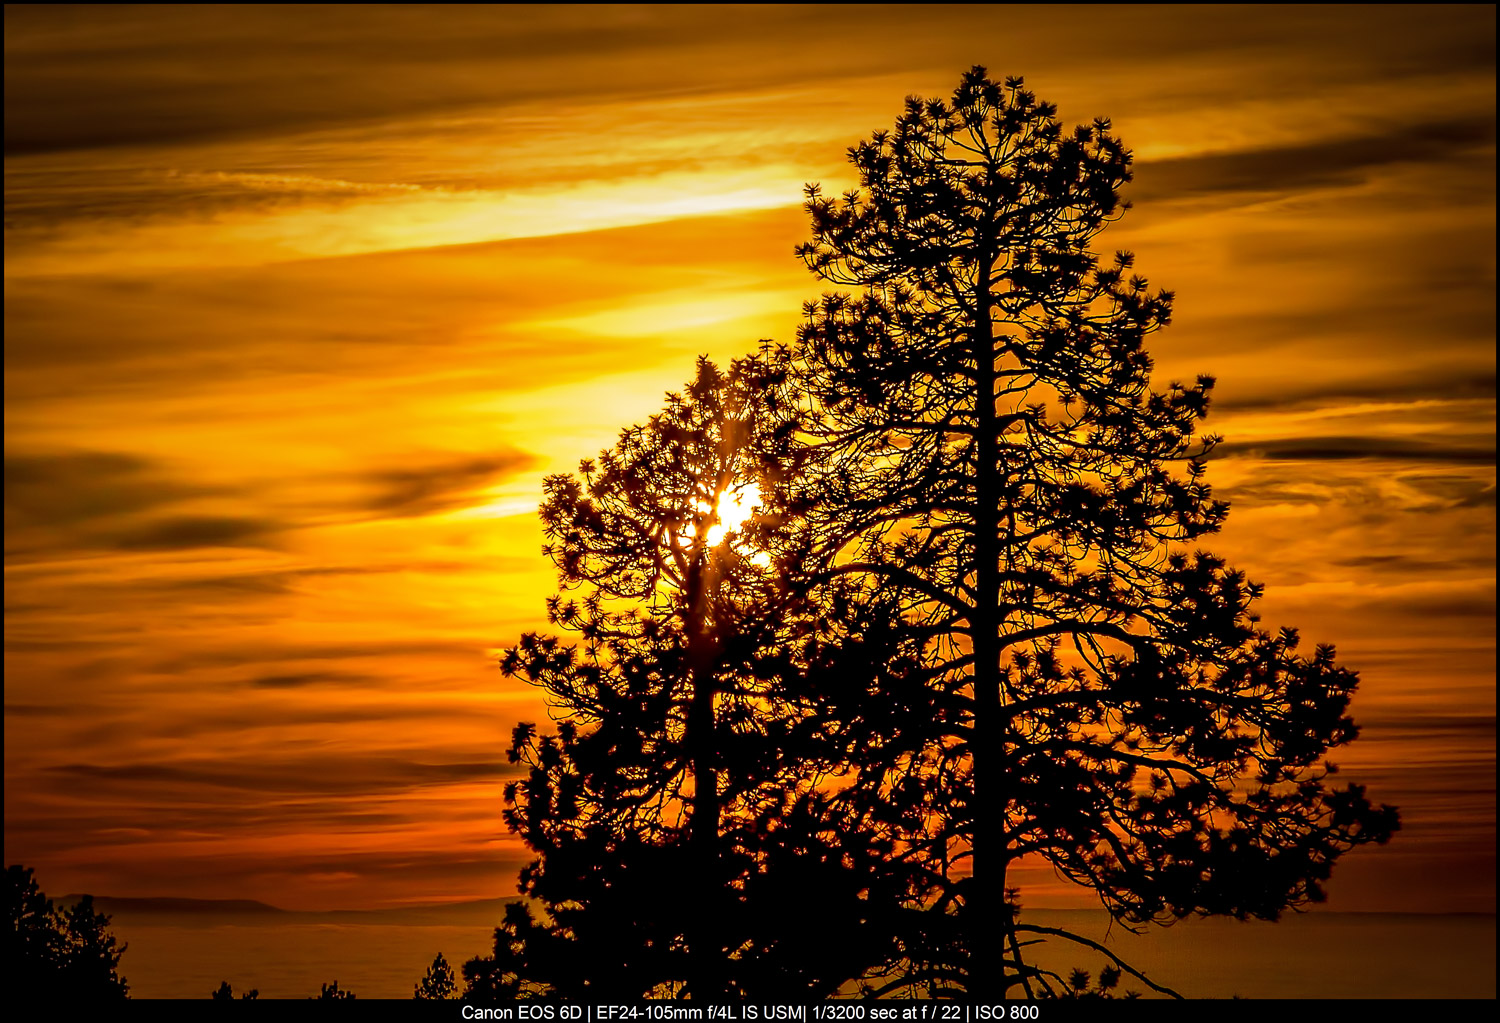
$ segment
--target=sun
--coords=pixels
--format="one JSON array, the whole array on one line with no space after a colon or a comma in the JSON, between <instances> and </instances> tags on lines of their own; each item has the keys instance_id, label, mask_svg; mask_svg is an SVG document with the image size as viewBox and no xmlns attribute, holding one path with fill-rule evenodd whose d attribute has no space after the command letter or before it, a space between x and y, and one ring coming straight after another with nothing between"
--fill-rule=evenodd
<instances>
[{"instance_id":1,"label":"sun","mask_svg":"<svg viewBox=\"0 0 1500 1023\"><path fill-rule=\"evenodd\" d=\"M750 481L736 488L727 489L720 497L716 509L716 524L711 527L705 538L709 547L716 547L730 534L736 531L748 521L760 503L761 495L757 482Z\"/></svg>"}]
</instances>

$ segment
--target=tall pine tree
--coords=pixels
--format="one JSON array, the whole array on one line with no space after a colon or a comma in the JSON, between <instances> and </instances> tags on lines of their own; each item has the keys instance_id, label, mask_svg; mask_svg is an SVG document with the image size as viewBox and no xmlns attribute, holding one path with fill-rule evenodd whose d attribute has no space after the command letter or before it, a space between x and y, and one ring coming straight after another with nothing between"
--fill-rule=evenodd
<instances>
[{"instance_id":1,"label":"tall pine tree","mask_svg":"<svg viewBox=\"0 0 1500 1023\"><path fill-rule=\"evenodd\" d=\"M808 187L812 237L797 253L823 280L861 290L809 304L799 354L812 431L827 462L810 513L825 531L819 562L833 578L856 578L900 603L909 629L925 643L921 670L890 674L872 703L931 707L924 729L880 738L891 722L874 718L861 777L891 809L895 847L918 885L907 906L921 912L897 937L901 956L871 983L881 993L921 986L935 994L1041 996L1067 987L1026 960L1025 944L1036 937L1077 937L1024 923L1009 888L1012 867L1029 856L1095 892L1116 919L1132 926L1202 913L1265 918L1323 897L1321 886L1337 857L1360 843L1386 840L1398 823L1393 809L1373 806L1359 787L1335 788L1325 754L1357 735L1346 710L1357 681L1326 646L1303 656L1295 631L1262 632L1251 607L1261 588L1193 543L1221 528L1228 510L1205 482L1205 459L1217 440L1195 436L1208 407L1211 378L1154 390L1145 339L1169 321L1173 296L1132 275L1129 253L1100 260L1091 243L1126 208L1118 191L1131 177L1129 153L1103 120L1069 130L1015 78L999 84L975 67L949 102L910 100L896 125L850 150L861 184L836 200Z\"/></svg>"}]
</instances>

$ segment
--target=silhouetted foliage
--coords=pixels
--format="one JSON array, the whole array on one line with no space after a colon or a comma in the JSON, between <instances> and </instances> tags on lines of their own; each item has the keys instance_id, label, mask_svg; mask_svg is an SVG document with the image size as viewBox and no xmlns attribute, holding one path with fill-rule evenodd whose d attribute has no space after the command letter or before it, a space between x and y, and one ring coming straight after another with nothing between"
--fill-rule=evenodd
<instances>
[{"instance_id":1,"label":"silhouetted foliage","mask_svg":"<svg viewBox=\"0 0 1500 1023\"><path fill-rule=\"evenodd\" d=\"M330 983L320 985L320 993L315 1000L344 1000L355 999L356 995L352 991L340 989L337 980Z\"/></svg>"},{"instance_id":2,"label":"silhouetted foliage","mask_svg":"<svg viewBox=\"0 0 1500 1023\"><path fill-rule=\"evenodd\" d=\"M441 1000L453 998L457 989L453 972L442 953L438 953L421 980L414 988L414 998L421 1000Z\"/></svg>"},{"instance_id":3,"label":"silhouetted foliage","mask_svg":"<svg viewBox=\"0 0 1500 1023\"><path fill-rule=\"evenodd\" d=\"M1393 808L1372 806L1361 787L1334 788L1325 754L1358 734L1346 711L1357 681L1326 646L1302 655L1296 631L1263 632L1251 607L1262 588L1193 543L1221 528L1228 510L1205 482L1205 460L1218 439L1194 436L1208 409L1211 378L1154 390L1144 339L1169 322L1173 296L1132 275L1128 252L1100 261L1090 244L1126 208L1117 191L1131 178L1129 153L1103 119L1069 130L1015 78L998 84L975 67L949 101L911 99L892 132L879 132L850 151L861 186L835 200L808 186L812 238L797 253L823 280L863 290L809 304L798 351L813 433L828 464L808 511L827 531L822 564L900 599L906 622L926 639L921 671L887 676L869 703L916 712L868 716L862 777L890 807L894 846L919 885L907 903L924 917L898 934L902 955L867 977L868 990L999 995L1079 992L1026 962L1024 939L1079 936L1023 923L1007 890L1008 868L1026 856L1095 891L1116 919L1130 926L1206 913L1274 919L1285 909L1320 900L1334 860L1355 845L1387 839L1399 823Z\"/></svg>"},{"instance_id":4,"label":"silhouetted foliage","mask_svg":"<svg viewBox=\"0 0 1500 1023\"><path fill-rule=\"evenodd\" d=\"M31 869L11 864L6 871L9 931L6 942L6 967L41 995L55 995L65 992L71 998L84 1001L107 1001L127 998L129 985L118 973L119 961L127 946L118 944L108 929L110 917L95 912L92 896L84 895L77 904L57 909L40 889Z\"/></svg>"},{"instance_id":5,"label":"silhouetted foliage","mask_svg":"<svg viewBox=\"0 0 1500 1023\"><path fill-rule=\"evenodd\" d=\"M572 475L548 477L542 518L564 591L549 602L549 621L579 637L578 647L533 634L503 656L502 668L545 688L560 720L555 734L539 735L531 724L516 728L511 754L529 773L507 789L506 821L540 856L522 872L521 890L545 907L546 920L513 903L496 934L493 956L465 963L466 997L503 998L523 994L687 994L700 998L771 991L825 995L888 953L889 931L869 925L882 864L890 859L850 817L858 811L821 787L847 766L827 689L847 686L895 661L895 605L850 600L854 587L838 582L817 587L803 571L809 560L790 483L806 470L781 353L769 349L722 372L700 359L696 379L645 425L625 430L616 446ZM728 530L720 514L736 496L755 513Z\"/></svg>"},{"instance_id":6,"label":"silhouetted foliage","mask_svg":"<svg viewBox=\"0 0 1500 1023\"><path fill-rule=\"evenodd\" d=\"M1335 788L1327 753L1358 734L1346 712L1358 679L1325 646L1301 655L1296 631L1264 632L1252 607L1262 588L1193 544L1220 529L1228 512L1204 479L1215 436L1198 437L1213 380L1153 389L1145 338L1169 322L1173 296L1130 274L1132 256L1095 257L1091 243L1121 213L1131 157L1103 119L1070 131L1015 78L999 84L975 67L950 102L911 100L896 126L851 149L861 186L834 200L808 186L813 236L797 253L824 280L862 289L809 304L794 352L767 349L721 373L704 360L690 389L574 476L550 476L541 513L564 591L549 602L549 619L579 642L527 634L501 665L546 689L559 719L554 735L518 726L510 754L528 773L507 789L506 821L539 856L520 881L543 915L512 904L489 956L465 963L466 996L830 994L852 979L866 995L1111 997L1123 973L1170 994L1094 941L1022 920L1009 868L1027 857L1094 891L1128 929L1197 914L1266 918L1319 900L1335 859L1358 844L1387 841L1400 820L1357 787ZM1076 942L1110 960L1094 988L1083 971L1064 979L1031 963L1022 950L1050 937ZM755 485L757 513L732 533L715 534L723 497Z\"/></svg>"},{"instance_id":7,"label":"silhouetted foliage","mask_svg":"<svg viewBox=\"0 0 1500 1023\"><path fill-rule=\"evenodd\" d=\"M35 880L31 869L12 864L6 871L7 916L10 927L7 933L6 963L22 964L19 968L27 972L52 970L60 942L54 908Z\"/></svg>"},{"instance_id":8,"label":"silhouetted foliage","mask_svg":"<svg viewBox=\"0 0 1500 1023\"><path fill-rule=\"evenodd\" d=\"M220 986L211 996L212 1000L234 1000L233 987L226 981L222 981ZM257 1000L259 994L258 989L252 989L239 996L240 1000Z\"/></svg>"},{"instance_id":9,"label":"silhouetted foliage","mask_svg":"<svg viewBox=\"0 0 1500 1023\"><path fill-rule=\"evenodd\" d=\"M1100 971L1097 983L1090 987L1091 979L1090 973L1080 968L1073 969L1067 978L1055 978L1059 983L1059 989L1055 993L1048 990L1046 994L1057 998L1084 1000L1100 1000L1120 998L1129 1000L1140 998L1139 992L1131 990L1118 995L1114 992L1121 979L1121 971L1115 966L1105 966Z\"/></svg>"}]
</instances>

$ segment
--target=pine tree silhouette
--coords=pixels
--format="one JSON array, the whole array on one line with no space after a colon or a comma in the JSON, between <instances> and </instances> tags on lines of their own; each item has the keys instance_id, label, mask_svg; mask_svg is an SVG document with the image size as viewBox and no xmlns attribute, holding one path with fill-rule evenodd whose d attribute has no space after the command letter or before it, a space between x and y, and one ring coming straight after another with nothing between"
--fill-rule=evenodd
<instances>
[{"instance_id":1,"label":"pine tree silhouette","mask_svg":"<svg viewBox=\"0 0 1500 1023\"><path fill-rule=\"evenodd\" d=\"M564 591L549 604L550 621L580 640L572 647L551 636L528 635L501 660L505 670L544 688L560 721L554 735L518 727L511 754L529 773L507 789L507 822L539 856L522 874L522 892L543 904L545 919L514 905L496 933L494 954L465 964L466 994L494 998L550 993L684 994L698 999L762 992L825 995L887 953L888 929L874 926L875 905L899 906L899 872L883 870L891 850L862 819L870 810L827 790L832 776L849 771L842 709L856 706L870 674L899 664L894 645L905 641L893 604L860 598L853 584L812 580L802 508L790 497L811 453L799 441L783 353L770 348L723 373L702 359L695 379L647 424L624 431L617 445L573 474L548 478L542 516Z\"/></svg>"},{"instance_id":2,"label":"pine tree silhouette","mask_svg":"<svg viewBox=\"0 0 1500 1023\"><path fill-rule=\"evenodd\" d=\"M999 996L1047 994L1054 982L1025 960L1021 938L1080 936L1021 923L1008 892L1009 869L1025 856L1046 861L1063 877L1095 891L1116 919L1130 926L1204 913L1275 919L1284 909L1320 900L1334 860L1357 844L1386 841L1399 822L1393 808L1372 806L1360 787L1334 788L1325 754L1357 735L1346 711L1358 679L1325 646L1302 656L1295 630L1261 631L1252 607L1262 588L1193 543L1219 530L1228 510L1206 483L1205 459L1218 439L1194 436L1207 411L1212 378L1153 390L1145 338L1169 322L1173 296L1132 275L1129 253L1100 261L1090 244L1125 208L1118 191L1131 177L1129 153L1104 119L1070 130L1016 78L996 83L978 66L965 75L951 102L911 99L894 127L850 149L860 186L835 200L808 186L812 239L796 251L820 278L859 290L808 305L798 353L808 418L829 470L809 514L829 531L825 565L900 598L907 622L928 638L923 661L931 713L922 732L871 745L865 775L908 821L897 853L927 871L918 906L928 922L901 935L902 957L871 990L909 988ZM912 694L887 688L869 695L875 704L912 704Z\"/></svg>"}]
</instances>

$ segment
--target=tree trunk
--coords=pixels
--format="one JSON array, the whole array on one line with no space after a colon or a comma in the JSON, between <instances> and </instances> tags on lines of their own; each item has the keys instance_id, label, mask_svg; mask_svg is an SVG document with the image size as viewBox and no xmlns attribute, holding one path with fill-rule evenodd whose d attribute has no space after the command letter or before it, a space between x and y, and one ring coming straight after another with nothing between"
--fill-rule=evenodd
<instances>
[{"instance_id":1,"label":"tree trunk","mask_svg":"<svg viewBox=\"0 0 1500 1023\"><path fill-rule=\"evenodd\" d=\"M974 503L976 605L972 622L974 722L971 883L972 902L967 909L970 950L969 993L1004 998L1009 986L1003 962L1009 925L1005 898L1005 765L1004 730L1000 715L999 654L999 501L998 472L999 431L995 405L996 380L993 329L990 316L989 259L979 266L972 337L976 379L976 455Z\"/></svg>"},{"instance_id":2,"label":"tree trunk","mask_svg":"<svg viewBox=\"0 0 1500 1023\"><path fill-rule=\"evenodd\" d=\"M696 903L690 911L693 931L689 936L690 966L689 990L694 1000L720 1000L725 993L726 981L718 922L721 902L718 839L720 818L714 702L713 639L707 609L707 555L703 555L690 581L688 606L692 617L687 640L692 693L685 738L690 751L694 782L689 840L690 856L696 876L689 883L688 890L678 895Z\"/></svg>"}]
</instances>

